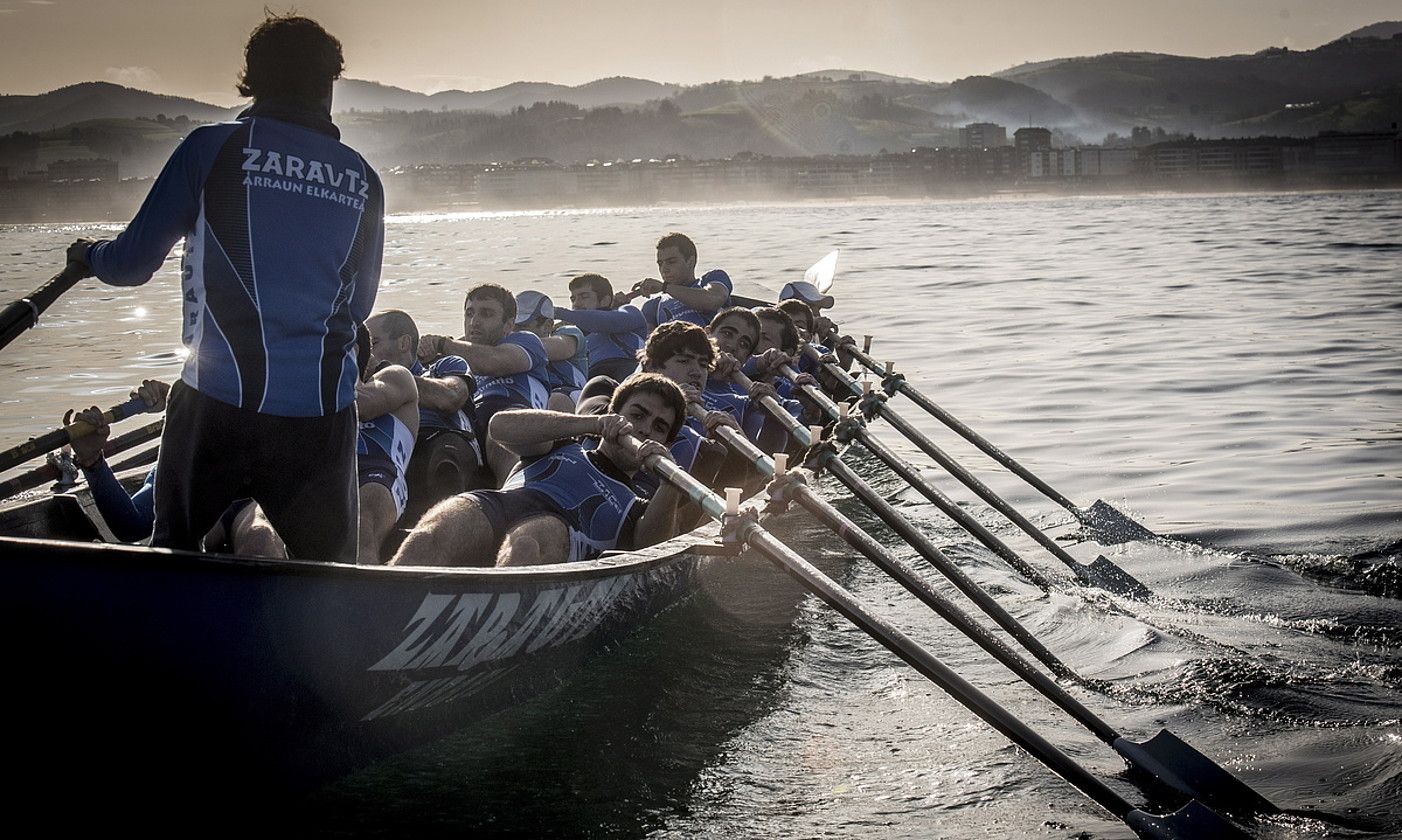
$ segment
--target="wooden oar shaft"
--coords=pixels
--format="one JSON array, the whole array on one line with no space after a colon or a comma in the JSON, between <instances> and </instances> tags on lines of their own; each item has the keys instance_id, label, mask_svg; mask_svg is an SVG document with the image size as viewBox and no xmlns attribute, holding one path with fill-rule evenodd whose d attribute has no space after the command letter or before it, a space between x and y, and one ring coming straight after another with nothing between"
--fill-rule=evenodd
<instances>
[{"instance_id":1,"label":"wooden oar shaft","mask_svg":"<svg viewBox=\"0 0 1402 840\"><path fill-rule=\"evenodd\" d=\"M1071 512L1079 519L1086 515L1082 509L999 448L984 438L953 415L936 404L906 381L900 379L895 388L956 433L957 433L1054 502ZM885 367L865 352L849 344L844 350L874 373L885 375Z\"/></svg>"},{"instance_id":2,"label":"wooden oar shaft","mask_svg":"<svg viewBox=\"0 0 1402 840\"><path fill-rule=\"evenodd\" d=\"M1023 723L1019 719L948 668L939 659L885 620L876 615L863 603L753 521L745 520L737 525L737 537L773 561L810 591L990 725L1021 747L1118 818L1125 819L1134 809L1126 800ZM658 456L647 458L646 466L700 504L713 519L724 521L724 503L706 487L672 463ZM639 446L634 438L630 445Z\"/></svg>"},{"instance_id":3,"label":"wooden oar shaft","mask_svg":"<svg viewBox=\"0 0 1402 840\"><path fill-rule=\"evenodd\" d=\"M33 439L0 453L0 471L4 471L33 458L58 448L94 431L95 427L85 422L77 421ZM140 398L134 398L105 411L102 416L109 424L114 423L145 410L147 404Z\"/></svg>"},{"instance_id":4,"label":"wooden oar shaft","mask_svg":"<svg viewBox=\"0 0 1402 840\"><path fill-rule=\"evenodd\" d=\"M927 481L911 466L867 430L862 427L857 434L861 443L940 510L1034 584L1045 590L1051 588L1051 582L1010 547L985 527L973 516ZM838 406L812 386L804 386L805 391L833 420L841 417ZM784 366L781 370L787 376L794 376L792 367ZM842 373L838 367L836 373Z\"/></svg>"},{"instance_id":5,"label":"wooden oar shaft","mask_svg":"<svg viewBox=\"0 0 1402 840\"><path fill-rule=\"evenodd\" d=\"M39 317L55 300L88 274L87 270L81 263L69 263L63 270L25 297L10 303L4 310L0 310L0 349L4 348L22 333L37 324Z\"/></svg>"}]
</instances>

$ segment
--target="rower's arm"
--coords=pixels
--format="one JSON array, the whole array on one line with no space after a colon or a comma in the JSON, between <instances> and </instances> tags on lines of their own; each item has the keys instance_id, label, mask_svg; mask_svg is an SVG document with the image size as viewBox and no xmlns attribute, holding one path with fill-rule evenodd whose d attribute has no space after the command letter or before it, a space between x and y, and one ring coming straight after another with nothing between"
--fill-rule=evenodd
<instances>
[{"instance_id":1,"label":"rower's arm","mask_svg":"<svg viewBox=\"0 0 1402 840\"><path fill-rule=\"evenodd\" d=\"M408 403L417 401L418 397L417 387L412 373L402 366L393 365L376 372L370 382L357 382L355 402L360 421L371 420L400 408Z\"/></svg>"},{"instance_id":2,"label":"rower's arm","mask_svg":"<svg viewBox=\"0 0 1402 840\"><path fill-rule=\"evenodd\" d=\"M730 292L724 285L716 281L712 281L693 287L670 283L664 285L663 291L680 302L698 311L709 313L715 313L724 305L729 296Z\"/></svg>"},{"instance_id":3,"label":"rower's arm","mask_svg":"<svg viewBox=\"0 0 1402 840\"><path fill-rule=\"evenodd\" d=\"M474 343L461 340L444 338L441 353L456 355L465 358L474 374L490 376L509 376L529 371L533 366L529 353L519 345L503 343L496 345Z\"/></svg>"},{"instance_id":4,"label":"rower's arm","mask_svg":"<svg viewBox=\"0 0 1402 840\"><path fill-rule=\"evenodd\" d=\"M678 509L686 498L676 487L664 481L647 505L647 509L638 521L634 532L633 549L646 548L671 538L676 532L676 522Z\"/></svg>"},{"instance_id":5,"label":"rower's arm","mask_svg":"<svg viewBox=\"0 0 1402 840\"><path fill-rule=\"evenodd\" d=\"M617 309L603 310L576 310L557 307L554 312L560 320L579 327L590 332L613 333L624 332L644 332L647 328L646 320L640 310L632 306L625 306Z\"/></svg>"},{"instance_id":6,"label":"rower's arm","mask_svg":"<svg viewBox=\"0 0 1402 840\"><path fill-rule=\"evenodd\" d=\"M578 352L578 340L575 336L567 335L555 335L543 338L542 342L545 347L547 359L552 362L570 359Z\"/></svg>"},{"instance_id":7,"label":"rower's arm","mask_svg":"<svg viewBox=\"0 0 1402 840\"><path fill-rule=\"evenodd\" d=\"M421 407L440 412L454 412L463 408L471 396L471 386L461 376L453 375L439 377L424 375L416 378L419 403Z\"/></svg>"},{"instance_id":8,"label":"rower's arm","mask_svg":"<svg viewBox=\"0 0 1402 840\"><path fill-rule=\"evenodd\" d=\"M491 419L488 430L488 437L519 457L529 457L549 452L555 442L562 439L601 434L604 416L592 415L581 415L538 409L516 409L497 412Z\"/></svg>"}]
</instances>

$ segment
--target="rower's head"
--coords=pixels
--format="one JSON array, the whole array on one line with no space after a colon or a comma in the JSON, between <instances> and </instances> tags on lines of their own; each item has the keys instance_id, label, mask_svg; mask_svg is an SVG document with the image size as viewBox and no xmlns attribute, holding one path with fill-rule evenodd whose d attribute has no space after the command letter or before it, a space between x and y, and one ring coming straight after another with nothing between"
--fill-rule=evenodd
<instances>
[{"instance_id":1,"label":"rower's head","mask_svg":"<svg viewBox=\"0 0 1402 840\"><path fill-rule=\"evenodd\" d=\"M594 273L586 273L576 277L569 282L571 308L578 310L598 310L611 309L614 294L610 281L601 275Z\"/></svg>"},{"instance_id":2,"label":"rower's head","mask_svg":"<svg viewBox=\"0 0 1402 840\"><path fill-rule=\"evenodd\" d=\"M639 437L665 444L675 439L686 418L686 401L681 389L671 380L659 374L637 373L624 380L615 391L609 405L609 411L628 419Z\"/></svg>"},{"instance_id":3,"label":"rower's head","mask_svg":"<svg viewBox=\"0 0 1402 840\"><path fill-rule=\"evenodd\" d=\"M463 335L469 342L495 345L510 332L514 330L517 311L515 298L508 290L498 284L486 283L472 288L467 294L464 305L463 324Z\"/></svg>"},{"instance_id":4,"label":"rower's head","mask_svg":"<svg viewBox=\"0 0 1402 840\"><path fill-rule=\"evenodd\" d=\"M413 318L404 311L392 309L376 313L366 320L365 325L369 336L372 367L384 362L411 368L416 358L419 338L419 332Z\"/></svg>"},{"instance_id":5,"label":"rower's head","mask_svg":"<svg viewBox=\"0 0 1402 840\"><path fill-rule=\"evenodd\" d=\"M808 305L799 300L791 298L779 302L775 308L789 315L798 331L799 338L804 341L810 340L813 330L814 315Z\"/></svg>"},{"instance_id":6,"label":"rower's head","mask_svg":"<svg viewBox=\"0 0 1402 840\"><path fill-rule=\"evenodd\" d=\"M712 320L707 330L719 350L731 354L738 362L743 363L755 352L761 338L761 325L757 316L751 310L741 307L732 307L720 311Z\"/></svg>"},{"instance_id":7,"label":"rower's head","mask_svg":"<svg viewBox=\"0 0 1402 840\"><path fill-rule=\"evenodd\" d=\"M250 35L245 48L245 65L238 79L237 89L240 95L258 100L277 99L298 101L310 104L324 104L329 111L333 83L342 73L344 66L341 43L314 20L296 15L270 15Z\"/></svg>"},{"instance_id":8,"label":"rower's head","mask_svg":"<svg viewBox=\"0 0 1402 840\"><path fill-rule=\"evenodd\" d=\"M664 283L673 283L686 284L694 281L697 262L697 249L691 239L682 233L673 232L662 237L656 245L657 262L660 278Z\"/></svg>"},{"instance_id":9,"label":"rower's head","mask_svg":"<svg viewBox=\"0 0 1402 840\"><path fill-rule=\"evenodd\" d=\"M777 307L762 307L754 310L760 322L761 330L760 340L754 352L761 353L769 349L776 348L793 356L797 351L799 338L796 326L792 317Z\"/></svg>"},{"instance_id":10,"label":"rower's head","mask_svg":"<svg viewBox=\"0 0 1402 840\"><path fill-rule=\"evenodd\" d=\"M642 371L659 374L678 384L689 384L701 389L705 387L707 376L715 363L717 352L714 342L701 327L684 321L670 321L659 325L649 336L640 354Z\"/></svg>"},{"instance_id":11,"label":"rower's head","mask_svg":"<svg viewBox=\"0 0 1402 840\"><path fill-rule=\"evenodd\" d=\"M516 312L514 317L515 329L532 332L543 339L554 334L555 324L553 303L549 297L539 291L529 290L515 296Z\"/></svg>"}]
</instances>

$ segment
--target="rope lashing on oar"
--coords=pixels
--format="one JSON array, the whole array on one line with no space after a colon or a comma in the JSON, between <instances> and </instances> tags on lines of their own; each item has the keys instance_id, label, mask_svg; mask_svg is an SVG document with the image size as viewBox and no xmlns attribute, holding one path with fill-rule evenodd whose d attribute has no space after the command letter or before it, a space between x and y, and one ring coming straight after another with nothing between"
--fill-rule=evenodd
<instances>
[{"instance_id":1,"label":"rope lashing on oar","mask_svg":"<svg viewBox=\"0 0 1402 840\"><path fill-rule=\"evenodd\" d=\"M968 634L978 633L1000 645L983 626L974 622L936 591L912 569L889 553L880 543L805 485L793 490L790 495L802 506L933 610ZM917 550L943 575L1011 636L1058 677L1084 683L1085 681L1050 651L975 582L931 544L923 540ZM778 471L777 462L788 457L781 454L771 458L736 430L722 426L716 432L726 444L762 474L772 477ZM889 507L867 484L854 475L848 474L839 479L845 484L850 481L861 498L870 505ZM825 445L812 439L812 431L799 426L790 430L796 440L813 448ZM776 403L768 410L781 412L787 417L794 419Z\"/></svg>"},{"instance_id":2,"label":"rope lashing on oar","mask_svg":"<svg viewBox=\"0 0 1402 840\"><path fill-rule=\"evenodd\" d=\"M0 453L0 471L4 471L33 458L58 448L94 431L95 427L83 421L76 421L61 428L57 429ZM104 411L103 418L110 424L148 410L146 402L139 396Z\"/></svg>"},{"instance_id":3,"label":"rope lashing on oar","mask_svg":"<svg viewBox=\"0 0 1402 840\"><path fill-rule=\"evenodd\" d=\"M1082 564L1029 522L1025 518L939 449L934 443L885 405L886 396L862 388L837 364L823 361L811 345L804 351L817 356L825 371L861 400L860 407L885 420L938 462L947 471L988 501L1001 513L1030 534L1057 559L1069 568L1080 582L1128 597L1146 601L1153 595L1145 585L1101 555L1090 564ZM1026 561L989 531L970 514L934 487L894 453L865 430L854 432L860 442L885 462L914 488L1012 566L1025 575ZM785 375L792 375L792 368L783 369Z\"/></svg>"},{"instance_id":4,"label":"rope lashing on oar","mask_svg":"<svg viewBox=\"0 0 1402 840\"><path fill-rule=\"evenodd\" d=\"M1027 726L1022 721L948 668L942 661L874 612L870 608L764 529L754 518L740 519L728 513L720 497L668 459L654 453L644 461L644 466L688 496L711 518L724 524L733 537L764 555L811 592L1021 748L1144 837L1165 840L1188 838L1247 838L1245 834L1201 803L1193 800L1174 813L1161 816L1138 810L1111 788ZM619 442L637 455L641 444L636 437L626 436Z\"/></svg>"},{"instance_id":5,"label":"rope lashing on oar","mask_svg":"<svg viewBox=\"0 0 1402 840\"><path fill-rule=\"evenodd\" d=\"M872 372L882 377L882 387L890 397L900 393L1055 503L1069 511L1080 522L1098 533L1105 544L1152 539L1155 535L1151 531L1102 500L1098 500L1088 508L1082 508L1052 487L1002 450L987 440L911 385L902 374L894 372L889 362L882 366L870 353L871 336L864 336L864 347L861 351L851 344L844 345L843 350Z\"/></svg>"}]
</instances>

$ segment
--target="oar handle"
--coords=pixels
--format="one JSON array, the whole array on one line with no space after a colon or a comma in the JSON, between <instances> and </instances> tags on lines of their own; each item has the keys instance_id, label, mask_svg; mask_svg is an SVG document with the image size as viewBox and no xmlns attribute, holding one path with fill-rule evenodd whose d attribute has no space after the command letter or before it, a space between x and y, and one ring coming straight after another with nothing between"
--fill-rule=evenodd
<instances>
[{"instance_id":1,"label":"oar handle","mask_svg":"<svg viewBox=\"0 0 1402 840\"><path fill-rule=\"evenodd\" d=\"M0 453L0 473L25 461L51 451L93 432L96 428L89 423L78 421L57 429ZM141 412L147 410L146 402L138 397L106 410L103 415L109 424Z\"/></svg>"},{"instance_id":2,"label":"oar handle","mask_svg":"<svg viewBox=\"0 0 1402 840\"><path fill-rule=\"evenodd\" d=\"M65 268L27 296L11 303L0 313L0 349L6 346L22 333L37 324L40 316L55 300L70 289L80 280L90 275L89 269L81 262L69 262Z\"/></svg>"},{"instance_id":3,"label":"oar handle","mask_svg":"<svg viewBox=\"0 0 1402 840\"><path fill-rule=\"evenodd\" d=\"M812 446L812 439L808 429L779 404L774 398L766 395L760 398L759 402L803 447ZM754 384L744 373L737 369L732 375L732 380L748 392Z\"/></svg>"},{"instance_id":4,"label":"oar handle","mask_svg":"<svg viewBox=\"0 0 1402 840\"><path fill-rule=\"evenodd\" d=\"M60 477L60 470L55 466L48 463L0 483L0 500L7 499L14 495ZM159 419L150 424L110 439L103 447L103 457L110 457L160 437L165 420ZM120 465L114 465L114 470L120 468Z\"/></svg>"}]
</instances>

